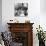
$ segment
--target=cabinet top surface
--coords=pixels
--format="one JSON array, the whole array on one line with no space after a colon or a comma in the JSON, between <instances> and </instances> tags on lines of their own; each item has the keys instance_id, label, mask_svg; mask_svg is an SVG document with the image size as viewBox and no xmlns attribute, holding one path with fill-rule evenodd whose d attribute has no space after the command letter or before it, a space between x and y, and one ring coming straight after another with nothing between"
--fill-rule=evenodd
<instances>
[{"instance_id":1,"label":"cabinet top surface","mask_svg":"<svg viewBox=\"0 0 46 46\"><path fill-rule=\"evenodd\" d=\"M33 25L35 23L7 23L8 25L12 25L16 24L20 25L23 24L21 25L25 24L29 24Z\"/></svg>"}]
</instances>

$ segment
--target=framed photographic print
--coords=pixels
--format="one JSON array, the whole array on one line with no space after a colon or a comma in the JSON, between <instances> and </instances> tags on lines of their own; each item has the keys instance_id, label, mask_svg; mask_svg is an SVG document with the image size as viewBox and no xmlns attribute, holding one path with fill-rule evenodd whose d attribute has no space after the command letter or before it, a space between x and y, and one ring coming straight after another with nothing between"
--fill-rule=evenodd
<instances>
[{"instance_id":1,"label":"framed photographic print","mask_svg":"<svg viewBox=\"0 0 46 46\"><path fill-rule=\"evenodd\" d=\"M14 8L14 16L27 16L28 14L28 3L17 3Z\"/></svg>"}]
</instances>

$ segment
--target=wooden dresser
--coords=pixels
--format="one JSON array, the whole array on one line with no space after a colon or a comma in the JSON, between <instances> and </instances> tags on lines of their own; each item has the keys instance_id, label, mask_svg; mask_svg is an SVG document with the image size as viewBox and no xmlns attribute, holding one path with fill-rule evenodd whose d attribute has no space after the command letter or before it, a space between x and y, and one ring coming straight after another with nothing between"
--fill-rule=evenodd
<instances>
[{"instance_id":1,"label":"wooden dresser","mask_svg":"<svg viewBox=\"0 0 46 46\"><path fill-rule=\"evenodd\" d=\"M10 26L8 27L10 32L12 33L12 37L13 41L20 43L24 44L21 46L33 46L33 30L31 29L33 29L32 25L34 24L32 23L6 23Z\"/></svg>"}]
</instances>

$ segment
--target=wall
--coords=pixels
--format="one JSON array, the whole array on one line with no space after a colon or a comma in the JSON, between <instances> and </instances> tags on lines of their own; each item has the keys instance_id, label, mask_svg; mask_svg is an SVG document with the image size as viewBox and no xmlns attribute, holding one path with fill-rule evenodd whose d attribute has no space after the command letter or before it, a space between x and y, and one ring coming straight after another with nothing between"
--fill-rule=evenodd
<instances>
[{"instance_id":1,"label":"wall","mask_svg":"<svg viewBox=\"0 0 46 46\"><path fill-rule=\"evenodd\" d=\"M0 31L3 31L1 30L2 26L2 0L0 0Z\"/></svg>"},{"instance_id":2,"label":"wall","mask_svg":"<svg viewBox=\"0 0 46 46\"><path fill-rule=\"evenodd\" d=\"M45 32L46 30L46 20L45 22L46 18L46 0L40 0L40 22L44 30Z\"/></svg>"},{"instance_id":3,"label":"wall","mask_svg":"<svg viewBox=\"0 0 46 46\"><path fill-rule=\"evenodd\" d=\"M41 9L40 7L42 13L44 13L45 15L46 11L46 0L40 0L40 5Z\"/></svg>"},{"instance_id":4,"label":"wall","mask_svg":"<svg viewBox=\"0 0 46 46\"><path fill-rule=\"evenodd\" d=\"M41 9L44 5L42 6L42 0L41 1L40 0L20 0L18 1L18 0L2 0L2 26L3 26L3 29L2 29L3 31L7 31L8 30L8 26L7 23L10 19L16 20L16 19L19 20L20 22L24 22L27 19L28 20L29 19L31 23L34 23L34 25L33 25L33 44L34 46L38 46L38 40L36 36L36 27L38 27L39 24L41 24L41 26L42 26L44 30L46 30L45 26L46 27L46 22L44 20L46 20L46 15L43 14L43 12L41 12ZM16 17L14 16L14 6L16 2L28 2L29 5L29 7L28 6L29 10L28 11L29 14L28 14L28 17ZM20 20L21 20L21 21Z\"/></svg>"},{"instance_id":5,"label":"wall","mask_svg":"<svg viewBox=\"0 0 46 46\"><path fill-rule=\"evenodd\" d=\"M35 23L39 23L40 19L39 14L40 16L40 0L39 1L35 0L36 1L32 0L31 1L29 0L30 1L26 0L27 3L28 1L29 5L29 11L28 9L29 14L28 17L17 17L17 19L20 20L21 19L20 23L21 22L24 22L25 19L29 19L30 21ZM11 19L15 19L16 17L14 17L14 5L15 1L11 0L3 0L2 3L2 22L3 26L5 26L7 22ZM24 0L21 1L22 2ZM24 2L25 2L26 1L24 1ZM18 19L18 18L19 18L20 19ZM22 19L22 18L23 18L24 19ZM38 21L37 22L37 20L38 20Z\"/></svg>"}]
</instances>

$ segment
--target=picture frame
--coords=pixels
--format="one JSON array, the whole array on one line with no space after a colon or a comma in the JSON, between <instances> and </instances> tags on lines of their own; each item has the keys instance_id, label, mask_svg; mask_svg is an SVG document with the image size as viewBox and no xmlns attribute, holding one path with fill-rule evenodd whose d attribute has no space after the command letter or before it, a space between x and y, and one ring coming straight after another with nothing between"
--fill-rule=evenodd
<instances>
[{"instance_id":1,"label":"picture frame","mask_svg":"<svg viewBox=\"0 0 46 46\"><path fill-rule=\"evenodd\" d=\"M28 16L28 3L17 3L14 7L14 16Z\"/></svg>"}]
</instances>

